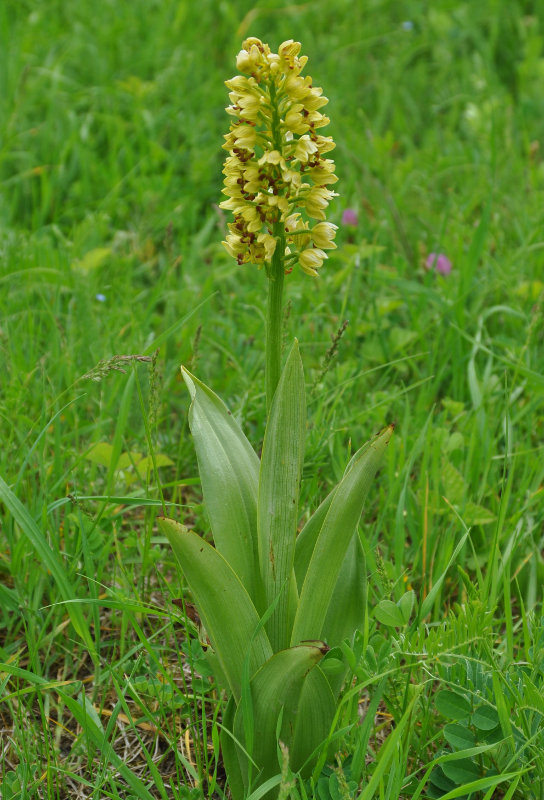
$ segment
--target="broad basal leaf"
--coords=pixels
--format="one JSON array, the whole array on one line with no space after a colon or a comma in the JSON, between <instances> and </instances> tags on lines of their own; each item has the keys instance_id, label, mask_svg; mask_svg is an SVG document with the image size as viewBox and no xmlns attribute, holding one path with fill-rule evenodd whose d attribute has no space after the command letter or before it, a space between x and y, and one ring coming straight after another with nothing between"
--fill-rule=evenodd
<instances>
[{"instance_id":1,"label":"broad basal leaf","mask_svg":"<svg viewBox=\"0 0 544 800\"><path fill-rule=\"evenodd\" d=\"M189 422L197 455L205 505L210 521L216 548L224 557L238 576L261 613L265 610L259 582L257 543L257 503L259 472L259 460L241 429L219 397L206 386L182 367L182 374L192 398L189 414Z\"/></svg>"},{"instance_id":2,"label":"broad basal leaf","mask_svg":"<svg viewBox=\"0 0 544 800\"><path fill-rule=\"evenodd\" d=\"M303 685L313 672L313 669L328 649L321 641L302 645L278 652L258 670L250 681L251 708L244 709L242 702L238 707L234 722L234 733L237 740L245 745L256 766L250 768L249 761L245 758L246 770L242 769L246 785L249 789L249 778L252 774L251 788L255 789L280 771L277 755L277 728L281 713L281 725L278 738L291 749L296 721L303 711L299 707ZM251 742L246 742L246 733L250 729L254 734ZM239 749L239 758L244 761L243 752ZM248 725L247 715L251 715L251 724ZM305 724L311 721L305 719Z\"/></svg>"},{"instance_id":3,"label":"broad basal leaf","mask_svg":"<svg viewBox=\"0 0 544 800\"><path fill-rule=\"evenodd\" d=\"M332 596L323 627L321 635L330 647L338 646L346 637L351 641L356 630L362 630L367 609L367 591L366 568L364 553L356 530L348 546Z\"/></svg>"},{"instance_id":4,"label":"broad basal leaf","mask_svg":"<svg viewBox=\"0 0 544 800\"><path fill-rule=\"evenodd\" d=\"M254 674L273 654L266 632L259 625L259 616L249 596L237 576L222 555L199 536L174 520L158 518L158 527L168 538L186 579L207 632L218 657L223 671L236 700L240 699L244 662L250 650L249 675Z\"/></svg>"},{"instance_id":5,"label":"broad basal leaf","mask_svg":"<svg viewBox=\"0 0 544 800\"><path fill-rule=\"evenodd\" d=\"M307 639L320 638L325 618L344 557L359 520L366 497L393 431L393 426L387 426L371 443L369 447L362 448L360 455L354 458L351 465L336 490L318 536L303 584L293 629L291 643L296 644Z\"/></svg>"},{"instance_id":6,"label":"broad basal leaf","mask_svg":"<svg viewBox=\"0 0 544 800\"><path fill-rule=\"evenodd\" d=\"M313 768L321 747L326 741L330 733L336 711L336 702L328 681L318 664L308 675L303 684L290 759L292 768L297 771L301 771L304 777L308 776Z\"/></svg>"}]
</instances>

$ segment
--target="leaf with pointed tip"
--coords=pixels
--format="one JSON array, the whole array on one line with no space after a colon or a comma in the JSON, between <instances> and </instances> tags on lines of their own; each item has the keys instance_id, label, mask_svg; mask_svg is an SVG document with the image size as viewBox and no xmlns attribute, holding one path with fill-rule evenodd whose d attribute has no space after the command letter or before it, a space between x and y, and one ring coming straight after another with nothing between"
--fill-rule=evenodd
<instances>
[{"instance_id":1,"label":"leaf with pointed tip","mask_svg":"<svg viewBox=\"0 0 544 800\"><path fill-rule=\"evenodd\" d=\"M328 648L321 642L312 642L278 652L261 667L250 681L252 726L257 734L251 746L250 754L256 765L256 770L249 770L249 763L246 756L246 770L242 769L247 787L252 773L256 776L256 783L252 782L251 789L254 789L279 772L280 768L277 759L277 733L278 721L281 713L281 726L279 737L290 749L296 722L299 715L299 704L304 683L308 679ZM244 742L244 710L241 703L235 715L233 730L237 741ZM242 751L238 748L239 758L243 757Z\"/></svg>"},{"instance_id":2,"label":"leaf with pointed tip","mask_svg":"<svg viewBox=\"0 0 544 800\"><path fill-rule=\"evenodd\" d=\"M382 599L375 608L374 613L375 618L382 624L391 627L403 627L405 623L403 613L397 604L391 600L387 599Z\"/></svg>"},{"instance_id":3,"label":"leaf with pointed tip","mask_svg":"<svg viewBox=\"0 0 544 800\"><path fill-rule=\"evenodd\" d=\"M223 556L197 534L174 520L163 518L157 518L159 529L169 540L186 579L229 686L237 701L240 700L244 663L250 646L250 674L256 672L273 654L267 635L261 626L258 630L259 616L250 598L240 580Z\"/></svg>"},{"instance_id":4,"label":"leaf with pointed tip","mask_svg":"<svg viewBox=\"0 0 544 800\"><path fill-rule=\"evenodd\" d=\"M360 455L356 455L337 488L320 530L307 571L301 592L291 640L292 644L311 638L315 639L321 635L325 618L344 557L359 520L365 500L388 443L393 433L393 426L388 426L371 441L370 446L361 448Z\"/></svg>"},{"instance_id":5,"label":"leaf with pointed tip","mask_svg":"<svg viewBox=\"0 0 544 800\"><path fill-rule=\"evenodd\" d=\"M204 384L182 367L182 374L191 396L189 423L197 456L206 510L209 517L216 548L225 558L236 573L261 613L264 609L258 580L257 525L257 505L259 470L259 460L241 429L220 398Z\"/></svg>"},{"instance_id":6,"label":"leaf with pointed tip","mask_svg":"<svg viewBox=\"0 0 544 800\"><path fill-rule=\"evenodd\" d=\"M408 624L410 620L415 603L416 597L414 590L409 590L405 592L399 600L397 604L403 616L404 624Z\"/></svg>"},{"instance_id":7,"label":"leaf with pointed tip","mask_svg":"<svg viewBox=\"0 0 544 800\"><path fill-rule=\"evenodd\" d=\"M279 595L278 605L267 624L267 629L274 652L288 646L292 624L289 611L295 611L289 597L290 582L293 571L298 515L298 503L303 463L306 419L304 376L297 340L295 340L276 389L264 438L259 481L258 512L258 526L259 559L267 606Z\"/></svg>"},{"instance_id":8,"label":"leaf with pointed tip","mask_svg":"<svg viewBox=\"0 0 544 800\"><path fill-rule=\"evenodd\" d=\"M297 537L295 555L295 571L299 593L301 591L308 566L320 531L337 488L335 486L306 523ZM353 455L344 472L344 477L349 472L355 460L359 458L371 445L372 441L366 443Z\"/></svg>"}]
</instances>

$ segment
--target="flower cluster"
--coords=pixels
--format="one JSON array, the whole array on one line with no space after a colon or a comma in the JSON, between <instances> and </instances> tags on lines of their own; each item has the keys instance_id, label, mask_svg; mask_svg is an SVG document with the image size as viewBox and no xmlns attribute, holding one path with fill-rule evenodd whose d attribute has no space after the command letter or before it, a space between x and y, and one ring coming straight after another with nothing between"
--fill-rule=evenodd
<instances>
[{"instance_id":1,"label":"flower cluster","mask_svg":"<svg viewBox=\"0 0 544 800\"><path fill-rule=\"evenodd\" d=\"M335 225L326 222L325 211L331 198L337 194L328 187L337 181L332 160L323 156L336 146L331 138L317 132L330 121L320 110L328 101L319 87L314 87L310 76L300 76L308 57L299 56L301 45L291 40L283 42L277 54L257 38L248 38L237 58L237 67L243 73L226 82L231 103L226 110L233 117L224 147L228 152L223 171L225 176L223 193L229 198L219 205L234 214L224 246L239 263L270 264L278 248L282 248L286 266L297 260L306 274L315 275L327 256L324 250L334 248ZM317 224L310 226L310 220L318 220Z\"/></svg>"}]
</instances>

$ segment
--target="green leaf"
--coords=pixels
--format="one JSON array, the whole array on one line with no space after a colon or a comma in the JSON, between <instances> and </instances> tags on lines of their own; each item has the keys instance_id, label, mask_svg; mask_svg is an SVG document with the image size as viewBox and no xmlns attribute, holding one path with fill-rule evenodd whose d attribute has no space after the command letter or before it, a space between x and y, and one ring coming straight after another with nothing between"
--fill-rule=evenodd
<instances>
[{"instance_id":1,"label":"green leaf","mask_svg":"<svg viewBox=\"0 0 544 800\"><path fill-rule=\"evenodd\" d=\"M111 248L96 248L87 252L82 258L72 262L71 267L77 271L85 274L98 269L102 266L109 257L111 253Z\"/></svg>"},{"instance_id":2,"label":"green leaf","mask_svg":"<svg viewBox=\"0 0 544 800\"><path fill-rule=\"evenodd\" d=\"M439 789L441 790L442 794L455 788L455 783L448 778L444 774L441 765L434 767L430 776L430 782Z\"/></svg>"},{"instance_id":3,"label":"green leaf","mask_svg":"<svg viewBox=\"0 0 544 800\"><path fill-rule=\"evenodd\" d=\"M281 713L281 726L278 737L291 749L296 719L300 714L299 706L303 684L316 664L320 661L327 649L323 642L309 643L278 652L261 667L251 679L250 686L253 719L252 725L256 735L249 754L255 763L256 767L253 773L257 778L250 788L254 789L279 772L277 753L277 731L278 723ZM244 743L244 710L241 703L237 710L234 721L234 736L239 742ZM243 757L243 752L238 748L238 757L246 761L246 769L242 768L245 785L249 788L249 761Z\"/></svg>"},{"instance_id":4,"label":"green leaf","mask_svg":"<svg viewBox=\"0 0 544 800\"><path fill-rule=\"evenodd\" d=\"M174 520L157 518L159 529L169 540L186 579L205 627L219 659L223 672L236 699L240 700L244 662L250 645L250 675L254 674L273 654L267 635L261 626L254 637L259 621L259 616L250 598L238 577L221 554L199 536Z\"/></svg>"},{"instance_id":5,"label":"green leaf","mask_svg":"<svg viewBox=\"0 0 544 800\"><path fill-rule=\"evenodd\" d=\"M477 780L482 777L479 769L473 760L466 758L460 760L445 762L441 765L444 772L447 777L459 786L463 786L469 782Z\"/></svg>"},{"instance_id":6,"label":"green leaf","mask_svg":"<svg viewBox=\"0 0 544 800\"><path fill-rule=\"evenodd\" d=\"M238 576L261 614L265 608L260 588L256 532L257 526L257 504L259 472L259 460L241 429L219 397L182 367L182 374L192 399L189 414L189 423L197 456L206 510L209 517L216 548L224 557Z\"/></svg>"},{"instance_id":7,"label":"green leaf","mask_svg":"<svg viewBox=\"0 0 544 800\"><path fill-rule=\"evenodd\" d=\"M297 341L295 340L276 389L264 438L259 483L257 526L260 570L264 588L267 607L279 596L278 604L267 625L270 641L275 652L288 646L297 596L290 597L290 584L293 571L298 515L298 503L303 463L306 420L304 377Z\"/></svg>"},{"instance_id":8,"label":"green leaf","mask_svg":"<svg viewBox=\"0 0 544 800\"><path fill-rule=\"evenodd\" d=\"M401 610L392 600L384 599L375 607L374 615L379 622L390 627L403 627L405 623L404 617Z\"/></svg>"},{"instance_id":9,"label":"green leaf","mask_svg":"<svg viewBox=\"0 0 544 800\"><path fill-rule=\"evenodd\" d=\"M135 460L136 469L140 476L145 477L147 473L152 471L153 467L153 458L150 456L146 456L137 461ZM173 466L174 462L165 454L157 453L154 456L155 466L159 468L165 466Z\"/></svg>"},{"instance_id":10,"label":"green leaf","mask_svg":"<svg viewBox=\"0 0 544 800\"><path fill-rule=\"evenodd\" d=\"M367 587L366 564L363 549L357 531L352 537L347 549L331 599L321 634L330 647L338 646L346 637L352 642L355 631L363 627L367 610Z\"/></svg>"},{"instance_id":11,"label":"green leaf","mask_svg":"<svg viewBox=\"0 0 544 800\"><path fill-rule=\"evenodd\" d=\"M473 732L465 726L458 723L449 723L444 728L443 732L447 742L456 750L460 750L475 746L476 737Z\"/></svg>"},{"instance_id":12,"label":"green leaf","mask_svg":"<svg viewBox=\"0 0 544 800\"><path fill-rule=\"evenodd\" d=\"M295 554L295 571L298 589L300 593L317 539L324 521L327 515L335 493L338 487L336 485L323 501L304 526L297 538ZM372 444L372 440L363 445L351 458L344 472L344 477L346 476L353 465Z\"/></svg>"},{"instance_id":13,"label":"green leaf","mask_svg":"<svg viewBox=\"0 0 544 800\"><path fill-rule=\"evenodd\" d=\"M462 450L464 446L464 439L463 435L459 432L453 432L448 438L445 447L446 452L452 452L456 450Z\"/></svg>"},{"instance_id":14,"label":"green leaf","mask_svg":"<svg viewBox=\"0 0 544 800\"><path fill-rule=\"evenodd\" d=\"M481 705L474 710L471 719L472 724L479 730L484 731L489 731L494 729L499 723L499 716L496 709L487 705Z\"/></svg>"},{"instance_id":15,"label":"green leaf","mask_svg":"<svg viewBox=\"0 0 544 800\"><path fill-rule=\"evenodd\" d=\"M444 488L444 492L448 500L453 504L459 504L464 500L467 490L467 486L463 477L457 469L448 461L442 462L441 478Z\"/></svg>"},{"instance_id":16,"label":"green leaf","mask_svg":"<svg viewBox=\"0 0 544 800\"><path fill-rule=\"evenodd\" d=\"M451 690L442 690L435 695L434 702L437 709L442 715L449 719L466 719L470 714L472 709L470 703L466 698Z\"/></svg>"},{"instance_id":17,"label":"green leaf","mask_svg":"<svg viewBox=\"0 0 544 800\"><path fill-rule=\"evenodd\" d=\"M335 487L323 501L303 527L296 540L295 559L294 565L298 591L300 593L318 536L326 516L328 512L337 487Z\"/></svg>"},{"instance_id":18,"label":"green leaf","mask_svg":"<svg viewBox=\"0 0 544 800\"><path fill-rule=\"evenodd\" d=\"M244 752L239 749L241 745L237 743L233 733L234 727L234 721L236 710L236 704L233 696L231 696L223 713L222 722L222 727L220 739L222 756L232 800L243 800L246 796L241 763L241 761L246 761L247 757Z\"/></svg>"},{"instance_id":19,"label":"green leaf","mask_svg":"<svg viewBox=\"0 0 544 800\"><path fill-rule=\"evenodd\" d=\"M66 571L59 555L50 546L46 538L25 507L0 476L0 498L35 551L40 560L42 569L49 570L66 605L66 609L75 630L82 639L94 660L96 656L95 646L79 600L67 576Z\"/></svg>"},{"instance_id":20,"label":"green leaf","mask_svg":"<svg viewBox=\"0 0 544 800\"><path fill-rule=\"evenodd\" d=\"M482 525L490 524L495 522L497 518L495 514L484 507L470 501L465 504L462 515L464 521L467 526Z\"/></svg>"},{"instance_id":21,"label":"green leaf","mask_svg":"<svg viewBox=\"0 0 544 800\"><path fill-rule=\"evenodd\" d=\"M88 460L102 466L109 467L113 452L113 446L106 442L97 442L90 448L85 457Z\"/></svg>"},{"instance_id":22,"label":"green leaf","mask_svg":"<svg viewBox=\"0 0 544 800\"><path fill-rule=\"evenodd\" d=\"M377 435L368 447L363 447L354 458L351 466L342 479L337 488L318 535L302 588L293 630L291 643L295 644L308 639L315 639L320 637L327 612L342 563L350 541L357 527L365 500L388 443L393 433L393 426L388 426Z\"/></svg>"},{"instance_id":23,"label":"green leaf","mask_svg":"<svg viewBox=\"0 0 544 800\"><path fill-rule=\"evenodd\" d=\"M115 466L116 470L124 470L128 469L133 466L137 466L142 460L144 454L134 451L128 452L122 452Z\"/></svg>"},{"instance_id":24,"label":"green leaf","mask_svg":"<svg viewBox=\"0 0 544 800\"><path fill-rule=\"evenodd\" d=\"M290 753L290 762L294 771L301 771L302 777L307 777L313 768L319 753L319 749L329 737L336 712L337 705L327 678L321 669L321 665L317 665L308 675L304 682L302 689L292 746Z\"/></svg>"},{"instance_id":25,"label":"green leaf","mask_svg":"<svg viewBox=\"0 0 544 800\"><path fill-rule=\"evenodd\" d=\"M405 624L409 623L415 603L416 597L414 590L410 590L405 593L401 597L397 604L400 610Z\"/></svg>"}]
</instances>

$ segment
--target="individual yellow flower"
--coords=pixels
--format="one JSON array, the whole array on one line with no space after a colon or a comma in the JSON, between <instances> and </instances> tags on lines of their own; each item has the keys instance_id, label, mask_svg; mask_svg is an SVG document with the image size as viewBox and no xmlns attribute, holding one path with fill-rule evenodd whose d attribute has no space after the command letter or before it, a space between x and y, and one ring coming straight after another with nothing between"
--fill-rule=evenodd
<instances>
[{"instance_id":1,"label":"individual yellow flower","mask_svg":"<svg viewBox=\"0 0 544 800\"><path fill-rule=\"evenodd\" d=\"M302 163L307 163L309 159L319 152L317 143L311 139L308 135L303 135L290 146L289 149L296 160Z\"/></svg>"},{"instance_id":2,"label":"individual yellow flower","mask_svg":"<svg viewBox=\"0 0 544 800\"><path fill-rule=\"evenodd\" d=\"M308 274L314 276L318 274L317 269L322 266L323 260L327 258L327 254L323 250L316 248L310 248L302 251L299 255L299 263L303 271Z\"/></svg>"},{"instance_id":3,"label":"individual yellow flower","mask_svg":"<svg viewBox=\"0 0 544 800\"><path fill-rule=\"evenodd\" d=\"M311 238L314 244L317 248L330 249L335 249L337 245L333 242L337 228L337 226L331 223L325 222L318 222L311 230Z\"/></svg>"},{"instance_id":4,"label":"individual yellow flower","mask_svg":"<svg viewBox=\"0 0 544 800\"><path fill-rule=\"evenodd\" d=\"M302 201L308 215L309 216L316 219L325 220L325 215L324 211L327 207L331 198L337 194L322 186L313 186L304 196Z\"/></svg>"},{"instance_id":5,"label":"individual yellow flower","mask_svg":"<svg viewBox=\"0 0 544 800\"><path fill-rule=\"evenodd\" d=\"M297 259L304 273L315 275L326 257L324 250L334 248L335 226L326 222L325 210L335 193L327 187L337 181L332 160L323 156L336 146L331 138L316 132L330 121L320 110L329 102L320 87L314 86L311 77L301 75L308 59L300 54L301 44L290 40L282 43L276 53L254 36L245 40L236 60L238 68L243 74L226 81L230 103L226 110L232 120L223 146L228 152L223 171L225 176L223 192L227 198L219 205L235 215L223 246L238 262L269 266L274 256L285 253L291 262ZM319 223L310 230L309 219L318 219Z\"/></svg>"}]
</instances>

